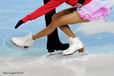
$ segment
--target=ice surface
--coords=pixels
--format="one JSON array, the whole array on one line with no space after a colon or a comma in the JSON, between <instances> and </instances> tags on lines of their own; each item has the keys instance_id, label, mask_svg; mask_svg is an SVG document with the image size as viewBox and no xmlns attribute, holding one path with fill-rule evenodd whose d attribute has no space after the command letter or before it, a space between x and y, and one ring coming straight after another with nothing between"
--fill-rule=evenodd
<instances>
[{"instance_id":1,"label":"ice surface","mask_svg":"<svg viewBox=\"0 0 114 76\"><path fill-rule=\"evenodd\" d=\"M60 55L47 56L47 55L39 57L0 57L0 75L4 75L1 73L6 72L24 72L24 74L20 75L18 74L14 76L113 76L114 74L114 63L113 59L114 61L114 56L113 54L103 55L97 55L93 54L95 55L76 56L58 56Z\"/></svg>"}]
</instances>

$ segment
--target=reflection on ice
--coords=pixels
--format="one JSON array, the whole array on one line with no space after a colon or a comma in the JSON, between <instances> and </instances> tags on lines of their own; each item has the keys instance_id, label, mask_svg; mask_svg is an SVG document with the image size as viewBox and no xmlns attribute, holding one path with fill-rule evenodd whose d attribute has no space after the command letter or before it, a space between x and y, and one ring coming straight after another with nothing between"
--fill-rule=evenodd
<instances>
[{"instance_id":1,"label":"reflection on ice","mask_svg":"<svg viewBox=\"0 0 114 76\"><path fill-rule=\"evenodd\" d=\"M13 52L17 52L15 53L19 52L20 48L14 46L11 42L12 37L14 37L26 34L30 32L30 31L25 30L21 31L23 30L19 31L11 30L7 33L6 37L5 35L3 41L3 45L7 50L8 51ZM23 50L25 50L24 48ZM22 51L22 48L21 49Z\"/></svg>"},{"instance_id":2,"label":"reflection on ice","mask_svg":"<svg viewBox=\"0 0 114 76\"><path fill-rule=\"evenodd\" d=\"M52 65L60 64L69 63L73 61L77 61L82 62L88 61L88 58L92 55L83 55L85 56L78 55L74 55L64 56L61 54L58 53L53 55L47 55L49 54L39 57L15 57L17 58L13 57L8 58L7 63L10 65L15 67L16 66L22 67L25 66L37 64L39 65L43 65L47 64L48 65L49 63L49 66L52 62L53 64Z\"/></svg>"}]
</instances>

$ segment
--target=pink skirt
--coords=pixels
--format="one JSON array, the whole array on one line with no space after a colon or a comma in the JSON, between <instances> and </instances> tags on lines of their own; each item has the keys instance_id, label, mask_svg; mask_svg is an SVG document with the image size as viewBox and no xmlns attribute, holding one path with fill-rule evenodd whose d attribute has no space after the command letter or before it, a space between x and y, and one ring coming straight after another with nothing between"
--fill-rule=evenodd
<instances>
[{"instance_id":1,"label":"pink skirt","mask_svg":"<svg viewBox=\"0 0 114 76\"><path fill-rule=\"evenodd\" d=\"M103 20L108 21L106 17L107 16L111 13L111 8L110 8L106 6L110 3L107 1L93 0L91 2L86 5L85 5L82 7L78 9L77 10L80 15L81 18L85 19L89 19L91 21L95 21L101 19L105 19Z\"/></svg>"}]
</instances>

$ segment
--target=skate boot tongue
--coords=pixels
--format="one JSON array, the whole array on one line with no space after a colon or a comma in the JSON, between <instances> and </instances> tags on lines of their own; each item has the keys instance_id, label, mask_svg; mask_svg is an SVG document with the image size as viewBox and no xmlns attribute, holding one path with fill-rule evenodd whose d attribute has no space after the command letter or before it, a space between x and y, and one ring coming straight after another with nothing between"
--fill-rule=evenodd
<instances>
[{"instance_id":1,"label":"skate boot tongue","mask_svg":"<svg viewBox=\"0 0 114 76\"><path fill-rule=\"evenodd\" d=\"M30 34L26 36L31 37L32 37L32 33L29 33Z\"/></svg>"},{"instance_id":2,"label":"skate boot tongue","mask_svg":"<svg viewBox=\"0 0 114 76\"><path fill-rule=\"evenodd\" d=\"M31 38L32 40L32 36L33 36L31 32L30 34L24 37L24 38L28 40L29 39Z\"/></svg>"},{"instance_id":3,"label":"skate boot tongue","mask_svg":"<svg viewBox=\"0 0 114 76\"><path fill-rule=\"evenodd\" d=\"M80 37L76 37L74 38L70 37L69 40L71 43L80 43L81 42L79 38Z\"/></svg>"}]
</instances>

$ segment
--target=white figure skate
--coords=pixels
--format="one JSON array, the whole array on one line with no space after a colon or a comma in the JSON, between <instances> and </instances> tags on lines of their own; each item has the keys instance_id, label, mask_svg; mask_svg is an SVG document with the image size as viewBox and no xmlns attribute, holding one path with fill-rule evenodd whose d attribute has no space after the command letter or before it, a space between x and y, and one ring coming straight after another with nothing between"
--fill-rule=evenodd
<instances>
[{"instance_id":1,"label":"white figure skate","mask_svg":"<svg viewBox=\"0 0 114 76\"><path fill-rule=\"evenodd\" d=\"M79 52L81 53L85 51L84 50L83 46L84 48L83 44L80 39L76 37L75 38L71 38L70 36L69 40L71 43L69 48L63 51L63 55L67 56L65 55L71 55L78 51Z\"/></svg>"},{"instance_id":2,"label":"white figure skate","mask_svg":"<svg viewBox=\"0 0 114 76\"><path fill-rule=\"evenodd\" d=\"M32 33L29 34L29 35L22 37L15 37L11 39L11 42L15 45L19 47L29 48L29 46L31 46L33 44L34 40L32 38Z\"/></svg>"}]
</instances>

